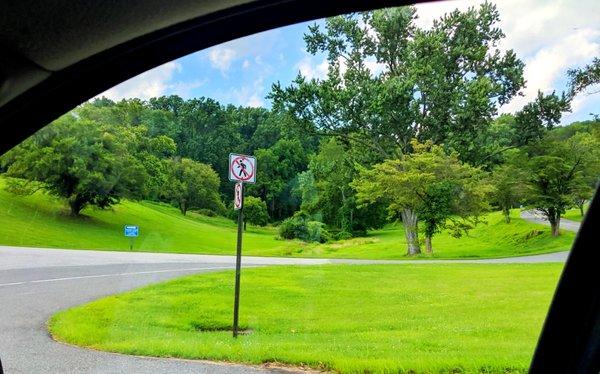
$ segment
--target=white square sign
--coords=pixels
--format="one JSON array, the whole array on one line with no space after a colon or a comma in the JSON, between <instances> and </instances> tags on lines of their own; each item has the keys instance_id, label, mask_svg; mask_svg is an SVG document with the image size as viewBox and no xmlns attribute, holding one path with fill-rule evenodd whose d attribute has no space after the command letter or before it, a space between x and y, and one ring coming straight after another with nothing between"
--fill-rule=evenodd
<instances>
[{"instance_id":1,"label":"white square sign","mask_svg":"<svg viewBox=\"0 0 600 374\"><path fill-rule=\"evenodd\" d=\"M234 192L234 210L238 210L242 208L243 204L243 183L238 181L235 185Z\"/></svg>"},{"instance_id":2,"label":"white square sign","mask_svg":"<svg viewBox=\"0 0 600 374\"><path fill-rule=\"evenodd\" d=\"M256 179L256 158L251 156L236 154L229 154L229 179L232 181L247 183L255 183Z\"/></svg>"}]
</instances>

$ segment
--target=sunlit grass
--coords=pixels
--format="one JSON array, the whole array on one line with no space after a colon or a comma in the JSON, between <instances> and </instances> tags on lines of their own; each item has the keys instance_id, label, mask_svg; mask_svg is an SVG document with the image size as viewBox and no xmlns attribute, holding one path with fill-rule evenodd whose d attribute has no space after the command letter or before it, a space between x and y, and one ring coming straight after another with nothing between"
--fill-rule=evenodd
<instances>
[{"instance_id":1,"label":"sunlit grass","mask_svg":"<svg viewBox=\"0 0 600 374\"><path fill-rule=\"evenodd\" d=\"M573 208L568 210L567 210L565 214L564 213L563 218L574 221L581 222L583 219L585 217L581 215L581 211L577 208ZM584 216L587 212L587 210L589 205L587 203L584 207Z\"/></svg>"},{"instance_id":2,"label":"sunlit grass","mask_svg":"<svg viewBox=\"0 0 600 374\"><path fill-rule=\"evenodd\" d=\"M277 362L345 372L516 372L526 371L561 268L559 264L521 265L372 265L262 268L244 269L242 274L241 325L252 330L252 334L232 339L230 332L200 331L231 327L233 294L233 272L223 272L193 276L103 299L59 313L50 321L50 331L57 340L92 348L129 354L231 361L250 363Z\"/></svg>"},{"instance_id":3,"label":"sunlit grass","mask_svg":"<svg viewBox=\"0 0 600 374\"><path fill-rule=\"evenodd\" d=\"M129 250L129 239L123 236L123 226L127 224L139 225L141 234L134 242L134 251L190 253L235 254L236 224L231 220L221 217L207 217L193 213L184 216L176 209L168 205L148 202L134 202L126 200L108 210L88 208L83 211L84 216L79 218L70 216L65 203L48 195L40 193L30 196L15 196L4 190L1 177L0 180L0 244L7 245L67 248ZM297 243L276 240L276 228L258 228L250 226L244 237L244 246L247 251L266 255L283 251L289 247L295 247Z\"/></svg>"},{"instance_id":4,"label":"sunlit grass","mask_svg":"<svg viewBox=\"0 0 600 374\"><path fill-rule=\"evenodd\" d=\"M45 194L40 193L30 196L14 196L3 189L4 180L0 177L0 245L109 250L129 250L129 240L123 236L123 226L129 224L140 225L140 236L134 242L133 251L216 254L231 255L235 254L236 225L233 221L222 217L206 217L192 212L183 217L177 209L165 204L125 201L108 210L88 208L83 211L84 217L79 218L71 217L64 202ZM565 232L558 238L551 237L549 228L521 220L515 210L511 224L504 224L500 213L492 213L486 216L487 224L481 224L464 237L457 240L445 232L435 236L433 241L434 255L423 255L419 258L478 258L511 256L551 252L569 249L574 237L573 233ZM244 236L244 255L344 258L390 259L405 259L406 247L402 225L396 224L369 233L367 237L324 244L308 244L298 241L277 240L277 228L271 227L261 228L250 226Z\"/></svg>"},{"instance_id":5,"label":"sunlit grass","mask_svg":"<svg viewBox=\"0 0 600 374\"><path fill-rule=\"evenodd\" d=\"M500 212L494 212L486 215L485 219L487 223L479 225L460 238L455 238L447 232L443 232L433 237L433 254L422 254L419 258L482 258L515 256L554 252L560 250L569 250L574 238L574 233L562 230L560 237L552 237L549 227L531 223L519 218L519 210L512 210L511 224L506 224ZM335 257L370 258L404 258L406 245L402 225L390 225L385 229L376 231L365 238L357 238L346 241L325 244L316 246L312 245L302 249L304 255Z\"/></svg>"}]
</instances>

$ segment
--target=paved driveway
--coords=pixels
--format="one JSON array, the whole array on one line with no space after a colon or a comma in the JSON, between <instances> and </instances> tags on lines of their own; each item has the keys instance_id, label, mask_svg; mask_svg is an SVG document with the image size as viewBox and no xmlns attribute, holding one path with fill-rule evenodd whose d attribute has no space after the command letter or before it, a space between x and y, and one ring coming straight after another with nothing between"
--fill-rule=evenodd
<instances>
[{"instance_id":1,"label":"paved driveway","mask_svg":"<svg viewBox=\"0 0 600 374\"><path fill-rule=\"evenodd\" d=\"M536 223L545 225L550 226L549 222L540 214L531 210L526 211L522 211L520 214L521 218ZM560 228L570 231L577 232L579 230L581 223L579 222L569 220L562 218L560 224Z\"/></svg>"}]
</instances>

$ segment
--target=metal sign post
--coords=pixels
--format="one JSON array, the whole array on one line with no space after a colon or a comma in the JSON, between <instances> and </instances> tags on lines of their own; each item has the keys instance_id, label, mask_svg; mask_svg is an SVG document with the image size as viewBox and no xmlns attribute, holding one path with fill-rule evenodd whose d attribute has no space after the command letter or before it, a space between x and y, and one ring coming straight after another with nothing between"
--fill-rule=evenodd
<instances>
[{"instance_id":1,"label":"metal sign post","mask_svg":"<svg viewBox=\"0 0 600 374\"><path fill-rule=\"evenodd\" d=\"M233 330L233 337L237 339L239 327L239 309L240 287L241 262L242 246L243 222L244 193L243 188L243 183L255 183L256 179L256 159L250 156L235 154L229 154L229 179L236 182L234 190L234 209L238 211L238 223L237 238L236 261L234 303Z\"/></svg>"},{"instance_id":2,"label":"metal sign post","mask_svg":"<svg viewBox=\"0 0 600 374\"><path fill-rule=\"evenodd\" d=\"M239 198L239 202L238 215L237 241L236 260L235 283L234 306L233 329L233 337L236 338L238 334L239 306L240 283L241 263L242 238L243 230L243 186L242 182L237 182L235 188L235 198ZM238 194L238 189L239 191L239 197Z\"/></svg>"}]
</instances>

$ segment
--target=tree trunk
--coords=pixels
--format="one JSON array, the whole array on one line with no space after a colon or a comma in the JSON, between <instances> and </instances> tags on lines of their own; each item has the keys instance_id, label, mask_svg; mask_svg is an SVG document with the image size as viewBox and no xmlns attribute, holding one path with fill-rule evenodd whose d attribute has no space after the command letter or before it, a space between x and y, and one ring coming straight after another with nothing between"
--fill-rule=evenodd
<instances>
[{"instance_id":1,"label":"tree trunk","mask_svg":"<svg viewBox=\"0 0 600 374\"><path fill-rule=\"evenodd\" d=\"M401 213L403 223L405 230L405 235L407 243L407 255L413 255L420 254L421 252L418 240L417 221L417 214L411 209L404 209Z\"/></svg>"},{"instance_id":2,"label":"tree trunk","mask_svg":"<svg viewBox=\"0 0 600 374\"><path fill-rule=\"evenodd\" d=\"M560 214L557 219L554 220L554 222L551 222L552 234L554 237L559 236L560 224Z\"/></svg>"},{"instance_id":3,"label":"tree trunk","mask_svg":"<svg viewBox=\"0 0 600 374\"><path fill-rule=\"evenodd\" d=\"M560 213L556 212L558 211L552 208L548 210L547 218L551 226L551 230L552 234L553 237L559 236L560 224Z\"/></svg>"},{"instance_id":4,"label":"tree trunk","mask_svg":"<svg viewBox=\"0 0 600 374\"><path fill-rule=\"evenodd\" d=\"M275 199L274 196L271 200L270 204L271 212L271 217L275 217Z\"/></svg>"},{"instance_id":5,"label":"tree trunk","mask_svg":"<svg viewBox=\"0 0 600 374\"><path fill-rule=\"evenodd\" d=\"M79 216L81 211L85 206L87 204L87 200L80 195L76 194L71 196L68 200L69 208L70 206L70 211L72 216Z\"/></svg>"},{"instance_id":6,"label":"tree trunk","mask_svg":"<svg viewBox=\"0 0 600 374\"><path fill-rule=\"evenodd\" d=\"M187 208L185 200L180 200L179 203L179 207L181 212L185 217L187 210Z\"/></svg>"},{"instance_id":7,"label":"tree trunk","mask_svg":"<svg viewBox=\"0 0 600 374\"><path fill-rule=\"evenodd\" d=\"M580 216L583 217L584 215L584 203L583 203L579 205L578 206L578 207L580 211Z\"/></svg>"},{"instance_id":8,"label":"tree trunk","mask_svg":"<svg viewBox=\"0 0 600 374\"><path fill-rule=\"evenodd\" d=\"M246 231L247 222L248 221L244 220L243 225L243 230Z\"/></svg>"},{"instance_id":9,"label":"tree trunk","mask_svg":"<svg viewBox=\"0 0 600 374\"><path fill-rule=\"evenodd\" d=\"M433 252L432 247L432 239L430 236L426 236L425 239L425 243L426 253L430 254Z\"/></svg>"},{"instance_id":10,"label":"tree trunk","mask_svg":"<svg viewBox=\"0 0 600 374\"><path fill-rule=\"evenodd\" d=\"M505 219L505 223L508 224L510 223L510 208L503 208L503 214Z\"/></svg>"}]
</instances>

